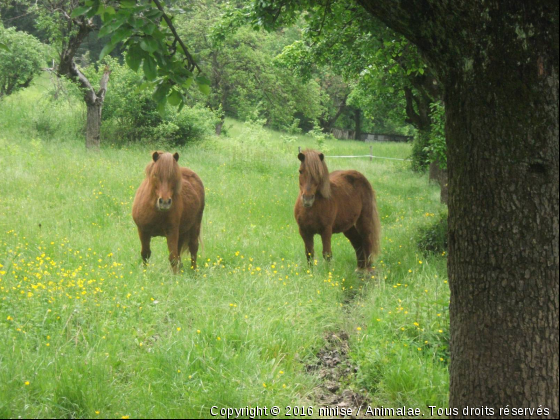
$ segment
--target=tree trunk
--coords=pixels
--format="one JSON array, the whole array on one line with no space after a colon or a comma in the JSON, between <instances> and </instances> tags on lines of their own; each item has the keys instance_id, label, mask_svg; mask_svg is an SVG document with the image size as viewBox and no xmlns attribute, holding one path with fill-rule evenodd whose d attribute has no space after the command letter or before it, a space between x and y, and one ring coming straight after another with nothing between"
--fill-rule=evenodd
<instances>
[{"instance_id":1,"label":"tree trunk","mask_svg":"<svg viewBox=\"0 0 560 420\"><path fill-rule=\"evenodd\" d=\"M538 55L528 67L517 72L508 65L490 70L477 69L467 78L460 75L455 83L447 83L445 97L447 120L450 192L449 203L449 282L451 289L451 324L450 407L464 407L523 408L549 407L554 418L558 418L558 339L559 290L558 181L558 71L551 66L538 79ZM505 89L491 89L497 83L502 83ZM534 73L522 81L522 73ZM536 79L526 86L527 78Z\"/></svg>"},{"instance_id":2,"label":"tree trunk","mask_svg":"<svg viewBox=\"0 0 560 420\"><path fill-rule=\"evenodd\" d=\"M85 76L76 68L78 75L78 79L85 89L84 98L87 108L86 133L86 148L95 150L99 149L100 145L101 119L102 110L108 83L110 72L107 66L100 82L100 89L97 93L95 91Z\"/></svg>"},{"instance_id":3,"label":"tree trunk","mask_svg":"<svg viewBox=\"0 0 560 420\"><path fill-rule=\"evenodd\" d=\"M86 149L99 149L100 145L100 137L101 119L102 105L99 101L95 101L91 104L86 102L87 108L86 135Z\"/></svg>"},{"instance_id":4,"label":"tree trunk","mask_svg":"<svg viewBox=\"0 0 560 420\"><path fill-rule=\"evenodd\" d=\"M81 17L73 20L68 15L69 25L77 25L77 32L68 39L61 52L57 73L67 77L80 86L83 92L87 110L86 133L86 148L97 150L100 146L101 114L110 74L110 69L106 66L102 77L100 81L100 89L96 92L88 79L79 69L75 63L74 58L79 47L83 41L94 28L93 19L88 19Z\"/></svg>"},{"instance_id":5,"label":"tree trunk","mask_svg":"<svg viewBox=\"0 0 560 420\"><path fill-rule=\"evenodd\" d=\"M215 134L219 136L221 135L222 128L224 123L224 119L222 119L216 124L215 129Z\"/></svg>"},{"instance_id":6,"label":"tree trunk","mask_svg":"<svg viewBox=\"0 0 560 420\"><path fill-rule=\"evenodd\" d=\"M559 5L557 1L525 2L521 1L475 0L448 3L432 0L417 2L386 0L358 0L364 8L418 45L432 65L444 87L449 180L449 281L451 292L450 315L451 322L450 407L458 410L453 416L507 417L513 408L534 409L521 416L558 418L559 412L559 134L558 115ZM482 409L475 414L464 410L469 408Z\"/></svg>"}]
</instances>

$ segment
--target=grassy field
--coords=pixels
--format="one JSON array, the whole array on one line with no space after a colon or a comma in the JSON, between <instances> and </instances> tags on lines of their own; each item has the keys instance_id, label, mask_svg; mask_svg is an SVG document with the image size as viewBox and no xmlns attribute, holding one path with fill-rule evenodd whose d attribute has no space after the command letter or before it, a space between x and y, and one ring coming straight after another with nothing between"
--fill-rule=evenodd
<instances>
[{"instance_id":1,"label":"grassy field","mask_svg":"<svg viewBox=\"0 0 560 420\"><path fill-rule=\"evenodd\" d=\"M320 378L306 372L305 364L314 359L328 332L345 331L350 335L350 358L359 367L344 386L364 390L373 406L412 406L428 413L427 405L447 406L448 291L445 255L422 255L416 246L418 229L433 222L442 210L437 187L428 185L427 177L410 172L408 162L382 159L334 159L327 156L369 153L369 144L285 135L235 121L226 121L227 137L211 138L204 142L179 148L180 163L199 173L206 187L206 208L203 223L204 248L200 252L198 273L171 274L164 238L154 239L150 264L145 268L140 261L140 245L130 213L133 197L154 146L104 147L97 153L86 153L80 132L84 110L78 102L46 102L43 86L36 86L0 102L0 298L0 417L95 418L129 418L209 417L210 407L317 406L312 393ZM350 168L363 172L376 190L382 223L382 255L377 259L375 278L361 279L354 274L355 254L344 235L333 236L333 260L329 265L320 259L308 268L292 210L298 191L297 146L319 148L325 152L330 170ZM374 155L405 159L411 152L408 144L374 143ZM320 256L320 241L316 238L316 254Z\"/></svg>"}]
</instances>

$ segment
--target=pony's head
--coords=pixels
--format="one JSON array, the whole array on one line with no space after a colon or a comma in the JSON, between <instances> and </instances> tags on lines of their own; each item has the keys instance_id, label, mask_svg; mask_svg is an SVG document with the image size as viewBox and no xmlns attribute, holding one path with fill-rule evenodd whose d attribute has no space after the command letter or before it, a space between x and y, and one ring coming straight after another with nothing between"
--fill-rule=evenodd
<instances>
[{"instance_id":1,"label":"pony's head","mask_svg":"<svg viewBox=\"0 0 560 420\"><path fill-rule=\"evenodd\" d=\"M177 162L179 158L179 153L172 154L158 151L152 152L152 161L146 166L146 175L155 194L156 198L155 206L160 211L167 211L171 208L174 199L177 199L181 189L182 183L182 177L180 168Z\"/></svg>"},{"instance_id":2,"label":"pony's head","mask_svg":"<svg viewBox=\"0 0 560 420\"><path fill-rule=\"evenodd\" d=\"M330 188L329 173L325 162L323 153L313 150L305 150L297 155L301 163L299 170L299 180L300 192L302 195L303 206L308 208L312 206L314 202L317 193L324 198L330 198L331 193Z\"/></svg>"}]
</instances>

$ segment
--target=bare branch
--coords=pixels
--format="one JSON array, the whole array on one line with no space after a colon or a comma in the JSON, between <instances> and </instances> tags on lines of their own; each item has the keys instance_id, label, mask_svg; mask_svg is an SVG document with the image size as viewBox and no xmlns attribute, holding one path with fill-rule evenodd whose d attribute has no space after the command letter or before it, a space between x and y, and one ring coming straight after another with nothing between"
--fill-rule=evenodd
<instances>
[{"instance_id":1,"label":"bare branch","mask_svg":"<svg viewBox=\"0 0 560 420\"><path fill-rule=\"evenodd\" d=\"M108 66L105 66L104 73L100 81L100 89L97 93L98 100L102 102L104 101L105 95L107 90L107 86L109 79L109 78L111 71Z\"/></svg>"}]
</instances>

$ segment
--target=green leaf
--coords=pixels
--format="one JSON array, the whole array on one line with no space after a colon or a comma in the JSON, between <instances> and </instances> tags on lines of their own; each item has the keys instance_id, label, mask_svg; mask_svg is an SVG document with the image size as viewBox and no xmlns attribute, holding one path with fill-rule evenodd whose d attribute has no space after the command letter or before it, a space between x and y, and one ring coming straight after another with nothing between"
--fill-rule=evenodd
<instances>
[{"instance_id":1,"label":"green leaf","mask_svg":"<svg viewBox=\"0 0 560 420\"><path fill-rule=\"evenodd\" d=\"M148 35L152 35L155 29L156 29L156 25L150 22L145 25L144 24L143 31Z\"/></svg>"},{"instance_id":2,"label":"green leaf","mask_svg":"<svg viewBox=\"0 0 560 420\"><path fill-rule=\"evenodd\" d=\"M165 116L166 106L165 108L166 102L166 97L163 97L162 101L157 103L157 108L158 112L162 117Z\"/></svg>"},{"instance_id":3,"label":"green leaf","mask_svg":"<svg viewBox=\"0 0 560 420\"><path fill-rule=\"evenodd\" d=\"M136 1L134 0L121 0L120 3L121 7L126 8L132 8L136 6Z\"/></svg>"},{"instance_id":4,"label":"green leaf","mask_svg":"<svg viewBox=\"0 0 560 420\"><path fill-rule=\"evenodd\" d=\"M154 38L150 37L144 37L140 43L140 47L144 50L150 53L153 53L159 49L159 43Z\"/></svg>"},{"instance_id":5,"label":"green leaf","mask_svg":"<svg viewBox=\"0 0 560 420\"><path fill-rule=\"evenodd\" d=\"M88 12L91 8L92 7L85 6L81 6L83 7L78 7L73 10L71 14L71 18L75 18L84 14Z\"/></svg>"},{"instance_id":6,"label":"green leaf","mask_svg":"<svg viewBox=\"0 0 560 420\"><path fill-rule=\"evenodd\" d=\"M131 35L133 31L132 28L128 27L121 27L120 29L115 32L111 39L111 43L116 44L121 41L127 38Z\"/></svg>"},{"instance_id":7,"label":"green leaf","mask_svg":"<svg viewBox=\"0 0 560 420\"><path fill-rule=\"evenodd\" d=\"M105 9L106 9L105 5L101 4L100 3L99 7L95 13L95 15L103 15L105 13Z\"/></svg>"},{"instance_id":8,"label":"green leaf","mask_svg":"<svg viewBox=\"0 0 560 420\"><path fill-rule=\"evenodd\" d=\"M157 75L157 68L155 60L150 56L148 56L144 58L143 67L144 73L147 80L151 81L156 79Z\"/></svg>"},{"instance_id":9,"label":"green leaf","mask_svg":"<svg viewBox=\"0 0 560 420\"><path fill-rule=\"evenodd\" d=\"M154 85L153 84L152 82L144 82L138 86L135 90L135 93L139 93L144 90Z\"/></svg>"},{"instance_id":10,"label":"green leaf","mask_svg":"<svg viewBox=\"0 0 560 420\"><path fill-rule=\"evenodd\" d=\"M209 95L211 90L210 86L206 84L198 84L198 86L201 92L206 95Z\"/></svg>"},{"instance_id":11,"label":"green leaf","mask_svg":"<svg viewBox=\"0 0 560 420\"><path fill-rule=\"evenodd\" d=\"M194 78L190 77L181 85L186 89L188 89L191 85L193 81L193 79Z\"/></svg>"},{"instance_id":12,"label":"green leaf","mask_svg":"<svg viewBox=\"0 0 560 420\"><path fill-rule=\"evenodd\" d=\"M102 26L98 34L98 38L101 38L107 35L112 32L116 31L123 23L124 22L118 19L113 19Z\"/></svg>"},{"instance_id":13,"label":"green leaf","mask_svg":"<svg viewBox=\"0 0 560 420\"><path fill-rule=\"evenodd\" d=\"M2 49L9 52L10 51L9 47L5 44L4 43L0 43L0 49Z\"/></svg>"},{"instance_id":14,"label":"green leaf","mask_svg":"<svg viewBox=\"0 0 560 420\"><path fill-rule=\"evenodd\" d=\"M101 60L108 54L116 47L116 44L115 44L111 42L105 45L100 54L99 60Z\"/></svg>"},{"instance_id":15,"label":"green leaf","mask_svg":"<svg viewBox=\"0 0 560 420\"><path fill-rule=\"evenodd\" d=\"M159 85L156 89L152 96L155 101L159 103L163 101L164 102L166 101L167 95L171 87L169 84L164 82Z\"/></svg>"},{"instance_id":16,"label":"green leaf","mask_svg":"<svg viewBox=\"0 0 560 420\"><path fill-rule=\"evenodd\" d=\"M95 0L91 8L86 14L87 17L90 18L102 12L104 8L104 5L99 2L99 0L96 1Z\"/></svg>"},{"instance_id":17,"label":"green leaf","mask_svg":"<svg viewBox=\"0 0 560 420\"><path fill-rule=\"evenodd\" d=\"M201 85L211 85L211 81L205 76L203 75L199 75L201 76L197 76L196 79L195 78L197 84Z\"/></svg>"},{"instance_id":18,"label":"green leaf","mask_svg":"<svg viewBox=\"0 0 560 420\"><path fill-rule=\"evenodd\" d=\"M180 104L182 101L182 96L178 91L174 90L173 89L169 95L168 94L167 100L172 106L176 106Z\"/></svg>"},{"instance_id":19,"label":"green leaf","mask_svg":"<svg viewBox=\"0 0 560 420\"><path fill-rule=\"evenodd\" d=\"M125 59L127 64L133 71L137 72L140 66L143 57L142 56L138 50L138 49L133 46L131 47L130 47L126 55Z\"/></svg>"}]
</instances>

